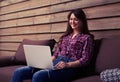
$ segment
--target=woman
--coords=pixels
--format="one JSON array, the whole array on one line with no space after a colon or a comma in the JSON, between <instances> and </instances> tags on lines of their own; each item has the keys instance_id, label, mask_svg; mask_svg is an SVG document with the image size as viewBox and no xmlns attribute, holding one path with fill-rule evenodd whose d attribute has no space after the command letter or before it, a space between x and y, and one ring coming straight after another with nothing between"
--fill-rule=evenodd
<instances>
[{"instance_id":1,"label":"woman","mask_svg":"<svg viewBox=\"0 0 120 82\"><path fill-rule=\"evenodd\" d=\"M85 14L82 9L75 9L70 12L68 16L68 24L67 29L64 35L62 36L61 37L59 41L55 51L52 57L53 63L56 70L48 69L50 70L37 69L28 66L19 68L15 70L14 74L12 78L11 82L23 82L23 80L27 79L31 79L32 77L32 82L68 82L76 78L77 76L78 69L76 68L82 67L88 65L91 59L93 50L93 36L89 33L88 29L87 22Z\"/></svg>"}]
</instances>

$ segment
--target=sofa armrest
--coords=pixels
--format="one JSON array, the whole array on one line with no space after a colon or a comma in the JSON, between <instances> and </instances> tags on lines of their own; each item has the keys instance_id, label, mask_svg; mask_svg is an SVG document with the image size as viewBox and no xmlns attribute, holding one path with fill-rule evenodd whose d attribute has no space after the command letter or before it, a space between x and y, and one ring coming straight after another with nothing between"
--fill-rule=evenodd
<instances>
[{"instance_id":1,"label":"sofa armrest","mask_svg":"<svg viewBox=\"0 0 120 82\"><path fill-rule=\"evenodd\" d=\"M0 67L9 66L14 64L14 56L0 56Z\"/></svg>"}]
</instances>

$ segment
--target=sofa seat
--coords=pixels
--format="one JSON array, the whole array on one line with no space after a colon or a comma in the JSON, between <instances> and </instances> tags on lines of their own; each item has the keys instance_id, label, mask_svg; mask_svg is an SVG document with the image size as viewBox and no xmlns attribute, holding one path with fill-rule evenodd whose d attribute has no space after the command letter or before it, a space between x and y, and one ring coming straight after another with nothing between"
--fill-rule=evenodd
<instances>
[{"instance_id":1,"label":"sofa seat","mask_svg":"<svg viewBox=\"0 0 120 82\"><path fill-rule=\"evenodd\" d=\"M92 75L94 76L90 76L83 78L82 78L72 81L73 82L101 82L100 77L99 75Z\"/></svg>"},{"instance_id":2,"label":"sofa seat","mask_svg":"<svg viewBox=\"0 0 120 82\"><path fill-rule=\"evenodd\" d=\"M0 76L2 76L2 77L0 77L0 80L4 81L4 82L10 82L11 78L13 74L13 71L17 68L22 67L26 65L16 65L16 66L8 66L8 67L2 67L0 68ZM25 80L24 82L31 82L31 80ZM3 78L3 77L5 77ZM1 82L1 81L0 82Z\"/></svg>"},{"instance_id":3,"label":"sofa seat","mask_svg":"<svg viewBox=\"0 0 120 82\"><path fill-rule=\"evenodd\" d=\"M0 69L0 76L3 76L1 77L0 78L0 80L4 80L4 82L9 82L10 81L13 74L13 71L17 68L24 66L22 65L18 66L20 65L16 66L12 66L2 67ZM3 77L4 77L4 78L3 79Z\"/></svg>"}]
</instances>

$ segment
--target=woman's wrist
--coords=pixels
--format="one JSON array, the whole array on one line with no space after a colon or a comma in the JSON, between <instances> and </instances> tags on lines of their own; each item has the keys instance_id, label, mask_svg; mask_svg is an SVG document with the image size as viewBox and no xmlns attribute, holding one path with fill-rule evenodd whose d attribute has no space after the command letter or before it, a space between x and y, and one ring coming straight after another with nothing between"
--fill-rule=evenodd
<instances>
[{"instance_id":1,"label":"woman's wrist","mask_svg":"<svg viewBox=\"0 0 120 82\"><path fill-rule=\"evenodd\" d=\"M66 67L69 68L73 67L72 66L71 62L68 62Z\"/></svg>"},{"instance_id":2,"label":"woman's wrist","mask_svg":"<svg viewBox=\"0 0 120 82\"><path fill-rule=\"evenodd\" d=\"M67 68L72 68L81 66L80 65L79 60L72 62L68 62L67 64Z\"/></svg>"}]
</instances>

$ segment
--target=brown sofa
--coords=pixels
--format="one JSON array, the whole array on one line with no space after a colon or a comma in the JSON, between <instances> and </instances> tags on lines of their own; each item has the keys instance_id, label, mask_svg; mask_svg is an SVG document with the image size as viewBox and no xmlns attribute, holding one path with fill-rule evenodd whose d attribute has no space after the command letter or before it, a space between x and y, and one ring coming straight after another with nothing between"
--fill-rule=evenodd
<instances>
[{"instance_id":1,"label":"brown sofa","mask_svg":"<svg viewBox=\"0 0 120 82\"><path fill-rule=\"evenodd\" d=\"M13 72L15 69L26 65L26 61L24 53L23 46L24 44L37 45L46 45L50 46L52 52L52 50L56 42L54 39L44 40L32 40L24 39L20 45L19 46L15 55L15 56L12 57L0 56L0 82L10 82L11 78L13 74ZM24 81L27 82L31 82L29 81Z\"/></svg>"},{"instance_id":2,"label":"brown sofa","mask_svg":"<svg viewBox=\"0 0 120 82\"><path fill-rule=\"evenodd\" d=\"M114 38L105 38L97 40L95 40L94 56L89 66L87 67L82 68L80 69L81 71L79 74L79 79L77 79L71 82L101 82L99 74L104 70L107 69L116 68L120 68L120 37L116 37ZM20 45L14 57L0 57L0 82L10 82L10 80L12 76L13 72L16 68L21 67L26 65L26 61L25 59L23 50L22 45L25 44L34 44L38 45L42 44L43 45L47 45L51 46L51 50L52 49L55 43L56 42L52 39L53 40L36 41L28 40L25 39ZM28 81L24 81L27 82L31 82L29 79Z\"/></svg>"}]
</instances>

